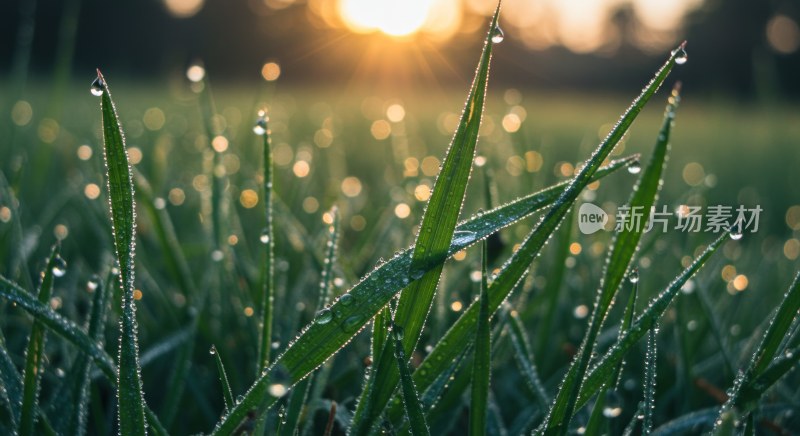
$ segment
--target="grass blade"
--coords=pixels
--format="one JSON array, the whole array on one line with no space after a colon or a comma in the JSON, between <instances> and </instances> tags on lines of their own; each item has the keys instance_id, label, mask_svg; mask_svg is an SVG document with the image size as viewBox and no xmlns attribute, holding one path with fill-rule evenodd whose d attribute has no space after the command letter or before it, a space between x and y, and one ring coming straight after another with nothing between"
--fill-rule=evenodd
<instances>
[{"instance_id":1,"label":"grass blade","mask_svg":"<svg viewBox=\"0 0 800 436\"><path fill-rule=\"evenodd\" d=\"M327 245L327 251L324 263L320 284L319 294L317 304L317 309L322 310L329 300L332 287L333 275L333 267L336 261L337 249L337 244L339 233L339 218L338 209L335 205L329 212L332 218L332 222L328 228L329 238ZM293 390L285 414L283 421L284 425L281 427L282 433L278 433L287 436L294 436L298 431L298 427L302 410L307 400L311 385L316 375L326 369L323 366L323 370L309 376L298 383ZM326 382L323 378L322 383ZM324 365L330 364L330 361Z\"/></svg>"},{"instance_id":2,"label":"grass blade","mask_svg":"<svg viewBox=\"0 0 800 436\"><path fill-rule=\"evenodd\" d=\"M546 410L549 405L550 401L539 376L538 371L532 357L530 344L522 322L517 312L512 310L509 315L508 330L512 345L514 349L514 357L522 375L528 386L543 410Z\"/></svg>"},{"instance_id":3,"label":"grass blade","mask_svg":"<svg viewBox=\"0 0 800 436\"><path fill-rule=\"evenodd\" d=\"M737 377L727 400L721 408L715 424L715 432L719 432L718 424L724 417L734 414L736 407L745 406L744 413L753 408L761 394L782 375L779 370L772 369L767 378L763 378L774 359L783 340L800 310L800 273L798 273L780 305L752 358L748 366ZM784 355L784 359L777 359L776 365L785 360L784 364L792 368L793 364L786 364L797 360L791 352L788 356ZM748 393L746 404L741 401L740 393L744 390ZM772 368L783 368L781 366Z\"/></svg>"},{"instance_id":4,"label":"grass blade","mask_svg":"<svg viewBox=\"0 0 800 436\"><path fill-rule=\"evenodd\" d=\"M134 296L135 210L132 177L123 135L116 111L107 82L98 69L97 83L101 90L101 105L104 145L104 157L107 173L107 178L115 251L120 271L120 282L122 293L122 318L120 324L120 338L118 380L117 384L119 405L118 412L121 435L146 434L146 424L144 400L138 354L136 312Z\"/></svg>"},{"instance_id":5,"label":"grass blade","mask_svg":"<svg viewBox=\"0 0 800 436\"><path fill-rule=\"evenodd\" d=\"M679 101L679 84L673 90L666 109L662 126L657 139L651 160L633 190L628 205L630 225L623 223L622 228L618 230L608 255L604 275L597 293L597 298L587 330L577 355L563 381L542 429L553 434L565 434L575 409L575 403L594 348L596 340L619 287L629 268L645 228L645 223L633 219L633 215L639 211L649 212L654 205L661 183L661 177L665 165L671 128L674 122L675 110ZM662 69L674 64L678 51L676 50Z\"/></svg>"},{"instance_id":6,"label":"grass blade","mask_svg":"<svg viewBox=\"0 0 800 436\"><path fill-rule=\"evenodd\" d=\"M437 177L420 223L408 273L413 282L401 295L393 320L405 329L403 344L407 354L414 350L428 315L453 237L471 174L482 116L491 60L493 44L491 38L497 25L500 6L499 1L484 43L483 49L459 124L444 158L440 173ZM382 409L373 406L383 406L394 390L398 379L398 374L395 368L392 350L388 348L382 351L374 366L367 388L370 395L380 400L377 404L372 401L359 401L351 434L361 435L374 425Z\"/></svg>"},{"instance_id":7,"label":"grass blade","mask_svg":"<svg viewBox=\"0 0 800 436\"><path fill-rule=\"evenodd\" d=\"M486 434L487 430L488 401L490 388L491 366L491 344L490 335L491 331L488 293L487 250L485 241L482 245L482 277L479 304L478 322L475 339L475 356L473 362L471 385L471 399L469 425L469 433L474 436Z\"/></svg>"},{"instance_id":8,"label":"grass blade","mask_svg":"<svg viewBox=\"0 0 800 436\"><path fill-rule=\"evenodd\" d=\"M245 419L248 410L264 408L274 404L276 398L268 396L268 388L273 377L279 373L288 374L290 384L296 383L334 354L344 345L402 289L409 284L407 276L411 253L410 248L400 253L368 274L348 292L350 300L337 299L328 310L330 315L323 310L293 343L251 387L237 407L220 422L215 431L230 432ZM569 184L562 183L519 199L462 222L457 228L459 238L454 238L449 251L451 255L546 206L556 200ZM634 161L634 156L610 163L592 179L598 179Z\"/></svg>"},{"instance_id":9,"label":"grass blade","mask_svg":"<svg viewBox=\"0 0 800 436\"><path fill-rule=\"evenodd\" d=\"M273 212L272 202L273 186L272 154L270 138L270 132L267 125L268 121L265 111L261 110L254 131L262 137L263 143L263 161L265 220L265 227L260 237L263 247L262 280L263 280L262 289L260 314L261 318L261 327L259 345L259 362L257 370L259 375L269 364L271 345L274 290L274 245Z\"/></svg>"},{"instance_id":10,"label":"grass blade","mask_svg":"<svg viewBox=\"0 0 800 436\"><path fill-rule=\"evenodd\" d=\"M634 101L617 124L598 147L579 173L559 197L545 216L531 232L521 246L503 266L501 271L493 282L490 294L490 310L494 311L511 292L519 280L527 273L529 266L561 222L582 190L590 181L593 175L636 118L642 109L666 78L674 65L678 50L675 51ZM443 362L449 362L458 349L463 347L477 320L477 308L474 303L465 311L415 373L415 380L420 389L426 388L444 368ZM565 393L557 402L560 406L559 411L565 412L570 386L566 389L562 386ZM553 423L561 423L561 419L556 418Z\"/></svg>"},{"instance_id":11,"label":"grass blade","mask_svg":"<svg viewBox=\"0 0 800 436\"><path fill-rule=\"evenodd\" d=\"M0 394L2 398L8 405L10 423L15 429L18 428L19 423L20 405L18 399L22 397L22 379L13 361L6 348L5 341L0 333L0 379L3 389L0 389Z\"/></svg>"},{"instance_id":12,"label":"grass blade","mask_svg":"<svg viewBox=\"0 0 800 436\"><path fill-rule=\"evenodd\" d=\"M223 395L226 411L230 411L234 404L234 399L227 375L220 354L213 343L209 352L215 360L221 385L222 385Z\"/></svg>"},{"instance_id":13,"label":"grass blade","mask_svg":"<svg viewBox=\"0 0 800 436\"><path fill-rule=\"evenodd\" d=\"M657 344L656 339L659 327L657 323L654 328L650 329L648 336L645 364L644 389L644 414L642 428L642 434L647 435L651 433L653 429L653 415L655 407L655 402L656 374Z\"/></svg>"},{"instance_id":14,"label":"grass blade","mask_svg":"<svg viewBox=\"0 0 800 436\"><path fill-rule=\"evenodd\" d=\"M90 338L81 327L52 310L49 306L41 303L15 283L0 275L0 297L7 299L26 311L49 329L71 343L82 352L90 356L108 380L115 386L118 382L117 376L118 372L111 357L107 354L100 344ZM152 411L145 406L148 422L153 433L157 435L167 435L166 430Z\"/></svg>"},{"instance_id":15,"label":"grass blade","mask_svg":"<svg viewBox=\"0 0 800 436\"><path fill-rule=\"evenodd\" d=\"M92 366L92 360L87 354L81 353L75 360L67 382L62 387L68 391L54 395L61 400L51 406L54 418L54 423L60 434L86 434L86 428L87 410L89 402L89 389L91 381L90 373ZM105 285L98 276L94 276L87 282L87 289L93 293L92 305L86 334L102 345L108 309L108 298L109 294Z\"/></svg>"},{"instance_id":16,"label":"grass blade","mask_svg":"<svg viewBox=\"0 0 800 436\"><path fill-rule=\"evenodd\" d=\"M618 367L629 350L655 325L674 299L680 292L681 287L706 263L711 256L729 236L723 233L715 240L657 296L650 303L640 316L633 323L612 348L607 351L601 359L587 375L581 386L581 390L576 403L576 410L581 407L597 392L604 386L611 383Z\"/></svg>"},{"instance_id":17,"label":"grass blade","mask_svg":"<svg viewBox=\"0 0 800 436\"><path fill-rule=\"evenodd\" d=\"M34 320L27 347L25 369L23 373L22 396L22 401L19 418L19 434L24 436L34 434L38 412L38 399L44 367L45 327L38 321ZM41 280L38 290L38 301L43 304L49 304L55 275L63 275L65 266L59 254L60 247L57 243L52 249L45 268L41 274Z\"/></svg>"},{"instance_id":18,"label":"grass blade","mask_svg":"<svg viewBox=\"0 0 800 436\"><path fill-rule=\"evenodd\" d=\"M412 435L416 436L429 435L428 427L408 366L408 360L405 355L404 348L402 343L403 333L403 328L396 325L392 329L391 338L400 375L403 400Z\"/></svg>"}]
</instances>

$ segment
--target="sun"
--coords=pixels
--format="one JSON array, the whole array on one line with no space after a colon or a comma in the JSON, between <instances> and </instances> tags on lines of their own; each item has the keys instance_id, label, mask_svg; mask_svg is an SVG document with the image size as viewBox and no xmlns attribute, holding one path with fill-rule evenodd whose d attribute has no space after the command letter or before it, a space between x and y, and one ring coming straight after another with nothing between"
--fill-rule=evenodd
<instances>
[{"instance_id":1,"label":"sun","mask_svg":"<svg viewBox=\"0 0 800 436\"><path fill-rule=\"evenodd\" d=\"M425 24L429 16L433 0L339 0L339 14L347 26L352 30L359 33L369 33L378 31L391 36L398 37L408 36L420 30Z\"/></svg>"}]
</instances>

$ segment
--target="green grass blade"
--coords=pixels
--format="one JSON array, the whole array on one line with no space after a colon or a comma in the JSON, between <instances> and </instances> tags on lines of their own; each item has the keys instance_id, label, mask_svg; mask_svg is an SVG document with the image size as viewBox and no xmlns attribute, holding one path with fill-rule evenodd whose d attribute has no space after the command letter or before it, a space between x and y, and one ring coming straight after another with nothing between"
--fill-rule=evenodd
<instances>
[{"instance_id":1,"label":"green grass blade","mask_svg":"<svg viewBox=\"0 0 800 436\"><path fill-rule=\"evenodd\" d=\"M396 325L392 328L391 341L393 342L394 352L400 375L403 401L410 426L412 436L429 435L429 430L421 404L408 367L408 360L406 357L402 341L403 335L403 328Z\"/></svg>"},{"instance_id":2,"label":"green grass blade","mask_svg":"<svg viewBox=\"0 0 800 436\"><path fill-rule=\"evenodd\" d=\"M767 379L762 378L772 363L784 338L788 332L800 308L800 273L798 273L789 289L786 293L778 309L753 356L747 368L740 372L735 381L733 387L729 392L728 400L721 408L718 416L717 423L724 417L735 413L735 409L744 404L739 396L743 389L747 391L749 401L746 405L750 408L766 390L767 386L773 384L779 377L780 372L773 369ZM783 361L791 361L796 358L791 354L787 359L785 355ZM715 423L715 432L719 426Z\"/></svg>"},{"instance_id":3,"label":"green grass blade","mask_svg":"<svg viewBox=\"0 0 800 436\"><path fill-rule=\"evenodd\" d=\"M647 435L651 433L653 429L653 415L655 407L655 396L657 368L656 360L657 358L657 344L656 340L659 327L657 323L656 326L649 331L648 336L645 364L644 389L644 416L642 424L642 434Z\"/></svg>"},{"instance_id":4,"label":"green grass blade","mask_svg":"<svg viewBox=\"0 0 800 436\"><path fill-rule=\"evenodd\" d=\"M530 345L524 326L517 312L512 310L509 315L508 330L512 345L514 349L514 358L526 383L535 397L541 407L546 410L550 403L548 396L539 376L538 371L532 357Z\"/></svg>"},{"instance_id":5,"label":"green grass blade","mask_svg":"<svg viewBox=\"0 0 800 436\"><path fill-rule=\"evenodd\" d=\"M743 410L748 411L754 409L757 405L758 401L770 387L785 375L794 369L800 360L800 347L796 347L791 349L786 350L784 354L774 359L772 364L759 375L742 387L738 395L738 402L743 405Z\"/></svg>"},{"instance_id":6,"label":"green grass blade","mask_svg":"<svg viewBox=\"0 0 800 436\"><path fill-rule=\"evenodd\" d=\"M25 368L23 375L23 393L19 419L19 434L24 436L34 434L39 406L38 398L41 385L42 373L44 369L44 354L46 328L38 321L34 320L27 346ZM41 282L38 289L38 301L43 304L48 305L52 293L54 277L57 270L59 275L63 275L65 266L59 254L61 247L57 244L52 249L45 268L41 274Z\"/></svg>"},{"instance_id":7,"label":"green grass blade","mask_svg":"<svg viewBox=\"0 0 800 436\"><path fill-rule=\"evenodd\" d=\"M10 416L10 424L16 429L18 427L20 410L20 404L19 399L22 398L22 379L13 361L6 348L5 342L0 334L0 381L4 389L0 389L0 393L3 397L3 401L7 403Z\"/></svg>"},{"instance_id":8,"label":"green grass blade","mask_svg":"<svg viewBox=\"0 0 800 436\"><path fill-rule=\"evenodd\" d=\"M646 218L640 223L633 219L629 219L631 226L625 225L616 233L614 241L608 255L605 271L585 336L577 355L563 381L545 422L545 431L554 434L565 434L575 409L575 402L580 390L580 386L589 364L590 358L594 350L596 340L615 296L627 272L645 229ZM675 110L679 101L678 86L673 91L666 109L662 126L658 135L651 160L634 188L628 203L630 218L637 212L647 214L655 204L667 155L670 133L674 120ZM677 50L666 63L665 67L674 62Z\"/></svg>"},{"instance_id":9,"label":"green grass blade","mask_svg":"<svg viewBox=\"0 0 800 436\"><path fill-rule=\"evenodd\" d=\"M482 245L482 277L479 304L478 324L475 335L475 356L473 362L471 385L471 398L469 420L469 433L474 436L485 435L487 431L488 401L489 397L491 370L491 344L490 335L491 331L489 305L488 291L487 250L485 241Z\"/></svg>"},{"instance_id":10,"label":"green grass blade","mask_svg":"<svg viewBox=\"0 0 800 436\"><path fill-rule=\"evenodd\" d=\"M338 298L329 309L330 313L323 311L273 364L267 374L263 374L251 387L241 403L218 424L216 431L225 433L233 430L245 419L248 410L264 408L274 404L276 398L268 396L272 369L289 375L290 383L294 384L315 369L344 345L373 317L384 307L395 294L408 285L408 270L412 252L408 249L400 253L368 274L348 292L350 300ZM462 222L457 229L459 236L453 240L449 251L450 255L469 246L495 232L529 215L556 200L568 184L562 183L519 199ZM598 179L632 162L635 158L631 157L612 162L593 179Z\"/></svg>"},{"instance_id":11,"label":"green grass blade","mask_svg":"<svg viewBox=\"0 0 800 436\"><path fill-rule=\"evenodd\" d=\"M631 282L631 290L621 322L618 334L618 340L628 331L634 319L636 304L638 298L639 280L637 279ZM614 386L618 385L624 365L624 361L616 368L615 373L612 377L612 381L614 381ZM638 270L634 270L631 277L638 277Z\"/></svg>"},{"instance_id":12,"label":"green grass blade","mask_svg":"<svg viewBox=\"0 0 800 436\"><path fill-rule=\"evenodd\" d=\"M234 404L234 399L226 371L219 352L213 344L212 345L209 352L215 360L221 385L222 387L223 395L226 411L231 410Z\"/></svg>"},{"instance_id":13,"label":"green grass blade","mask_svg":"<svg viewBox=\"0 0 800 436\"><path fill-rule=\"evenodd\" d=\"M414 350L430 310L442 271L444 262L447 257L466 192L472 169L483 111L485 94L488 82L493 44L491 38L497 25L500 8L499 2L484 43L483 49L459 124L444 158L440 173L437 177L420 223L408 273L413 282L401 295L394 318L395 323L403 326L406 331L403 342L406 353L410 353ZM370 381L366 388L379 399L388 398L395 389L398 377L392 350L388 348L382 351L374 366ZM360 401L356 410L351 434L362 435L375 423L381 411L376 409L374 401Z\"/></svg>"},{"instance_id":14,"label":"green grass blade","mask_svg":"<svg viewBox=\"0 0 800 436\"><path fill-rule=\"evenodd\" d=\"M101 345L95 341L78 325L68 320L45 304L39 302L17 284L0 275L0 297L7 299L26 311L49 329L71 343L82 352L90 356L108 380L114 385L118 384L117 371L113 359L105 352ZM167 433L155 414L148 408L146 408L148 423L154 434L161 435L166 435Z\"/></svg>"},{"instance_id":15,"label":"green grass blade","mask_svg":"<svg viewBox=\"0 0 800 436\"><path fill-rule=\"evenodd\" d=\"M268 119L265 112L261 111L254 131L262 137L263 144L263 163L265 218L265 227L260 237L263 246L262 283L261 306L260 310L261 322L261 329L259 333L259 354L258 375L270 364L270 354L272 338L272 334L274 287L274 240L273 217L273 176L272 153L270 137L270 132L267 125Z\"/></svg>"},{"instance_id":16,"label":"green grass blade","mask_svg":"<svg viewBox=\"0 0 800 436\"><path fill-rule=\"evenodd\" d=\"M417 279L443 262L447 256L470 176L483 112L484 101L488 80L493 44L491 40L496 28L501 4L498 2L484 45L483 49L460 121L449 148L444 158L441 170L435 181L432 193L422 218L409 272L412 278Z\"/></svg>"},{"instance_id":17,"label":"green grass blade","mask_svg":"<svg viewBox=\"0 0 800 436\"><path fill-rule=\"evenodd\" d=\"M604 418L604 412L606 401L606 393L609 391L604 391L599 394L594 404L588 421L585 427L584 434L594 435L595 434L603 434L607 429L607 422Z\"/></svg>"},{"instance_id":18,"label":"green grass blade","mask_svg":"<svg viewBox=\"0 0 800 436\"><path fill-rule=\"evenodd\" d=\"M674 299L680 292L681 287L706 263L711 256L729 236L724 233L715 240L657 296L650 303L640 316L638 316L631 326L622 336L613 347L606 352L601 359L588 374L582 384L580 394L577 399L576 410L581 407L596 393L604 386L612 382L617 368L629 350L655 325Z\"/></svg>"},{"instance_id":19,"label":"green grass blade","mask_svg":"<svg viewBox=\"0 0 800 436\"><path fill-rule=\"evenodd\" d=\"M490 294L490 310L494 311L511 292L517 283L527 272L528 268L565 216L582 190L590 181L593 175L636 118L644 106L655 93L675 64L677 50L658 71L654 77L635 100L577 175L556 201L553 206L525 240L521 246L503 266L501 271L493 282ZM421 390L428 386L443 369L443 362L449 361L458 349L464 346L468 336L477 323L477 308L474 303L465 311L415 373L415 381ZM563 396L556 401L560 406L559 411L565 412L571 385L565 389L562 385ZM563 420L558 418L550 422L559 423Z\"/></svg>"},{"instance_id":20,"label":"green grass blade","mask_svg":"<svg viewBox=\"0 0 800 436\"><path fill-rule=\"evenodd\" d=\"M120 271L120 282L122 293L122 318L120 324L120 338L118 380L117 384L119 405L118 412L121 435L144 435L146 431L146 424L144 400L138 354L136 312L134 296L135 209L132 177L123 134L107 82L98 69L98 81L102 88L101 105L104 145L104 158L106 166L108 187L115 251Z\"/></svg>"}]
</instances>

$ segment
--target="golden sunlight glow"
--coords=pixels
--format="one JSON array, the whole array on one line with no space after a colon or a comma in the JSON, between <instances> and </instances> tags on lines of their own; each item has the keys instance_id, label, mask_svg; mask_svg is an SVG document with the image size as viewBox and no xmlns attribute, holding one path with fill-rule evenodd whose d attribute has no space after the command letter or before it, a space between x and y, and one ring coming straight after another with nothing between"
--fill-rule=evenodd
<instances>
[{"instance_id":1,"label":"golden sunlight glow","mask_svg":"<svg viewBox=\"0 0 800 436\"><path fill-rule=\"evenodd\" d=\"M340 14L348 27L352 30L359 33L367 33L378 31L391 36L407 36L419 30L426 22L433 0L408 0L401 2L390 0L341 0L339 4Z\"/></svg>"},{"instance_id":2,"label":"golden sunlight glow","mask_svg":"<svg viewBox=\"0 0 800 436\"><path fill-rule=\"evenodd\" d=\"M615 50L623 40L622 30L613 18L621 11L631 11L635 21L631 36L633 44L646 51L660 51L675 44L683 35L687 15L703 7L706 0L583 0L504 0L501 22L508 36L532 49L542 49L559 44L577 53ZM460 33L469 33L483 30L482 21L475 18L490 16L497 4L497 0L314 0L307 0L309 10L328 26L346 28L357 33L381 33L395 37L406 37L420 33L435 40L445 41ZM773 39L782 41L775 50L782 51L791 46L793 30L787 21L776 21L769 31ZM198 0L167 0L172 2Z\"/></svg>"}]
</instances>

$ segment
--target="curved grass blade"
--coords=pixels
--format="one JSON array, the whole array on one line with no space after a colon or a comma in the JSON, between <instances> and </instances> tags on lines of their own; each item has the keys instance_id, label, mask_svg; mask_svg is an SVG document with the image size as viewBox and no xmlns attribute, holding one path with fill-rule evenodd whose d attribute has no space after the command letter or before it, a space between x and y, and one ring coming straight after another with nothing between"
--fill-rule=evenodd
<instances>
[{"instance_id":1,"label":"curved grass blade","mask_svg":"<svg viewBox=\"0 0 800 436\"><path fill-rule=\"evenodd\" d=\"M772 364L757 377L743 386L739 393L739 403L743 405L743 410L748 411L753 410L757 405L758 400L763 396L765 392L781 378L794 369L800 360L800 347L796 347L791 349L786 350L784 354L774 359Z\"/></svg>"},{"instance_id":2,"label":"curved grass blade","mask_svg":"<svg viewBox=\"0 0 800 436\"><path fill-rule=\"evenodd\" d=\"M639 245L647 219L640 221L636 218L636 214L648 213L654 207L660 186L667 155L670 134L679 100L679 85L676 85L669 100L661 129L658 135L651 160L634 188L628 203L628 222L622 221L608 255L604 273L586 333L579 351L563 381L542 429L553 434L565 434L575 409L575 403L598 336L616 294L626 274ZM676 50L662 69L674 63L678 50Z\"/></svg>"},{"instance_id":3,"label":"curved grass blade","mask_svg":"<svg viewBox=\"0 0 800 436\"><path fill-rule=\"evenodd\" d=\"M487 250L485 241L482 245L482 275L479 305L478 323L475 335L475 355L473 362L471 384L471 397L469 421L469 433L474 436L485 435L487 431L488 403L489 397L491 370L491 341L490 337L491 331L488 293Z\"/></svg>"},{"instance_id":4,"label":"curved grass blade","mask_svg":"<svg viewBox=\"0 0 800 436\"><path fill-rule=\"evenodd\" d=\"M606 401L606 395L608 391L604 391L599 394L594 404L588 421L585 427L584 434L594 435L595 434L606 434L608 429L607 422L604 418L604 412Z\"/></svg>"},{"instance_id":5,"label":"curved grass blade","mask_svg":"<svg viewBox=\"0 0 800 436\"><path fill-rule=\"evenodd\" d=\"M102 91L101 98L101 105L104 145L104 157L107 173L107 180L116 258L119 264L122 301L122 315L120 325L120 338L118 380L117 386L119 403L118 412L121 435L144 435L146 431L146 424L144 400L138 354L136 312L134 296L135 207L132 178L123 134L107 82L98 69L97 82Z\"/></svg>"},{"instance_id":6,"label":"curved grass blade","mask_svg":"<svg viewBox=\"0 0 800 436\"><path fill-rule=\"evenodd\" d=\"M402 343L403 333L403 328L396 325L392 328L391 341L393 342L394 352L400 375L403 400L411 431L412 436L424 436L430 434L428 427L417 392L412 380L408 365L408 360L405 355L404 348Z\"/></svg>"},{"instance_id":7,"label":"curved grass blade","mask_svg":"<svg viewBox=\"0 0 800 436\"><path fill-rule=\"evenodd\" d=\"M343 301L341 296L329 307L331 318L317 316L293 343L251 387L239 405L217 425L216 432L229 432L244 420L249 410L265 408L273 404L277 398L269 396L267 390L273 377L280 373L288 374L291 385L298 382L340 349L344 345L402 289L408 284L407 273L411 258L411 250L407 249L369 273L348 292L350 301ZM495 232L514 223L553 202L569 184L565 182L519 199L462 222L457 229L458 237L453 240L449 251L450 256ZM596 180L634 161L637 157L628 157L611 163L595 175ZM319 315L328 315L324 311Z\"/></svg>"},{"instance_id":8,"label":"curved grass blade","mask_svg":"<svg viewBox=\"0 0 800 436\"><path fill-rule=\"evenodd\" d=\"M579 173L559 197L545 216L531 232L521 246L503 266L501 271L493 282L490 294L490 310L494 311L511 292L519 280L527 273L529 266L561 222L582 190L588 183L602 162L606 158L628 129L644 106L655 93L666 78L674 65L676 57L683 47L673 53L635 100L609 134L598 147ZM457 350L465 345L477 319L477 308L474 303L462 314L433 351L425 360L415 373L415 381L420 389L425 389L443 369L444 363L449 361ZM557 402L562 406L559 410L565 411L567 395ZM557 419L549 422L561 423L562 419ZM562 390L569 393L570 386L565 391L562 385Z\"/></svg>"},{"instance_id":9,"label":"curved grass blade","mask_svg":"<svg viewBox=\"0 0 800 436\"><path fill-rule=\"evenodd\" d=\"M263 246L262 281L262 289L260 315L261 319L261 329L259 333L259 361L257 367L258 375L269 365L272 336L272 328L274 289L274 250L273 209L272 205L273 183L272 153L267 113L261 110L254 131L262 137L263 143L263 162L265 218L265 227L260 237Z\"/></svg>"},{"instance_id":10,"label":"curved grass blade","mask_svg":"<svg viewBox=\"0 0 800 436\"><path fill-rule=\"evenodd\" d=\"M537 401L543 410L547 410L550 400L542 383L530 351L530 344L521 319L516 311L511 311L509 314L508 330L512 345L514 349L514 358L526 383L536 398Z\"/></svg>"},{"instance_id":11,"label":"curved grass blade","mask_svg":"<svg viewBox=\"0 0 800 436\"><path fill-rule=\"evenodd\" d=\"M633 323L612 348L607 351L586 377L581 386L581 390L576 403L576 410L581 407L597 392L604 386L612 382L618 367L629 350L655 325L674 299L679 293L681 288L708 260L711 256L729 236L723 233L715 240L657 296L650 303L640 316Z\"/></svg>"},{"instance_id":12,"label":"curved grass blade","mask_svg":"<svg viewBox=\"0 0 800 436\"><path fill-rule=\"evenodd\" d=\"M222 389L225 406L226 411L231 410L234 404L234 400L233 395L224 366L219 353L214 344L212 344L209 352L215 360Z\"/></svg>"},{"instance_id":13,"label":"curved grass blade","mask_svg":"<svg viewBox=\"0 0 800 436\"><path fill-rule=\"evenodd\" d=\"M34 320L27 347L25 368L23 373L22 396L22 401L19 418L19 434L24 436L34 434L38 413L39 403L38 399L44 367L44 351L46 339L46 328L38 320ZM41 280L38 290L38 301L43 304L49 304L53 286L54 277L57 270L62 276L65 268L59 254L61 248L57 243L52 249L44 270L41 274Z\"/></svg>"},{"instance_id":14,"label":"curved grass blade","mask_svg":"<svg viewBox=\"0 0 800 436\"><path fill-rule=\"evenodd\" d=\"M451 244L471 173L483 111L485 94L488 82L493 44L491 39L496 29L500 6L498 2L483 48L482 52L460 121L445 157L420 223L415 245L408 270L408 274L412 281L411 285L402 292L394 318L394 322L404 327L405 332L403 343L406 353L411 353L415 348L431 307L446 258ZM383 350L374 365L373 371L366 387L370 397L389 398L396 387L398 376L391 347ZM350 435L362 435L375 424L381 411L372 407L375 403L371 401L359 401Z\"/></svg>"},{"instance_id":15,"label":"curved grass blade","mask_svg":"<svg viewBox=\"0 0 800 436\"><path fill-rule=\"evenodd\" d=\"M798 273L780 305L752 358L747 368L743 370L737 378L726 402L721 408L718 416L717 423L724 417L733 414L736 408L744 405L740 398L740 392L744 389L749 391L747 409L752 408L757 401L759 393L763 393L766 389L764 380L757 384L755 382L764 375L775 357L782 342L800 309L800 273ZM794 356L790 356L787 360L793 360ZM715 423L715 433L719 430Z\"/></svg>"},{"instance_id":16,"label":"curved grass blade","mask_svg":"<svg viewBox=\"0 0 800 436\"><path fill-rule=\"evenodd\" d=\"M82 352L90 356L94 362L109 381L114 385L118 382L117 375L117 369L112 358L107 354L100 344L90 338L82 328L51 309L48 305L42 304L15 283L0 275L0 297L4 298L15 303L19 307L23 309L52 331L71 343ZM145 406L149 426L155 435L167 435L166 430L153 412Z\"/></svg>"}]
</instances>

